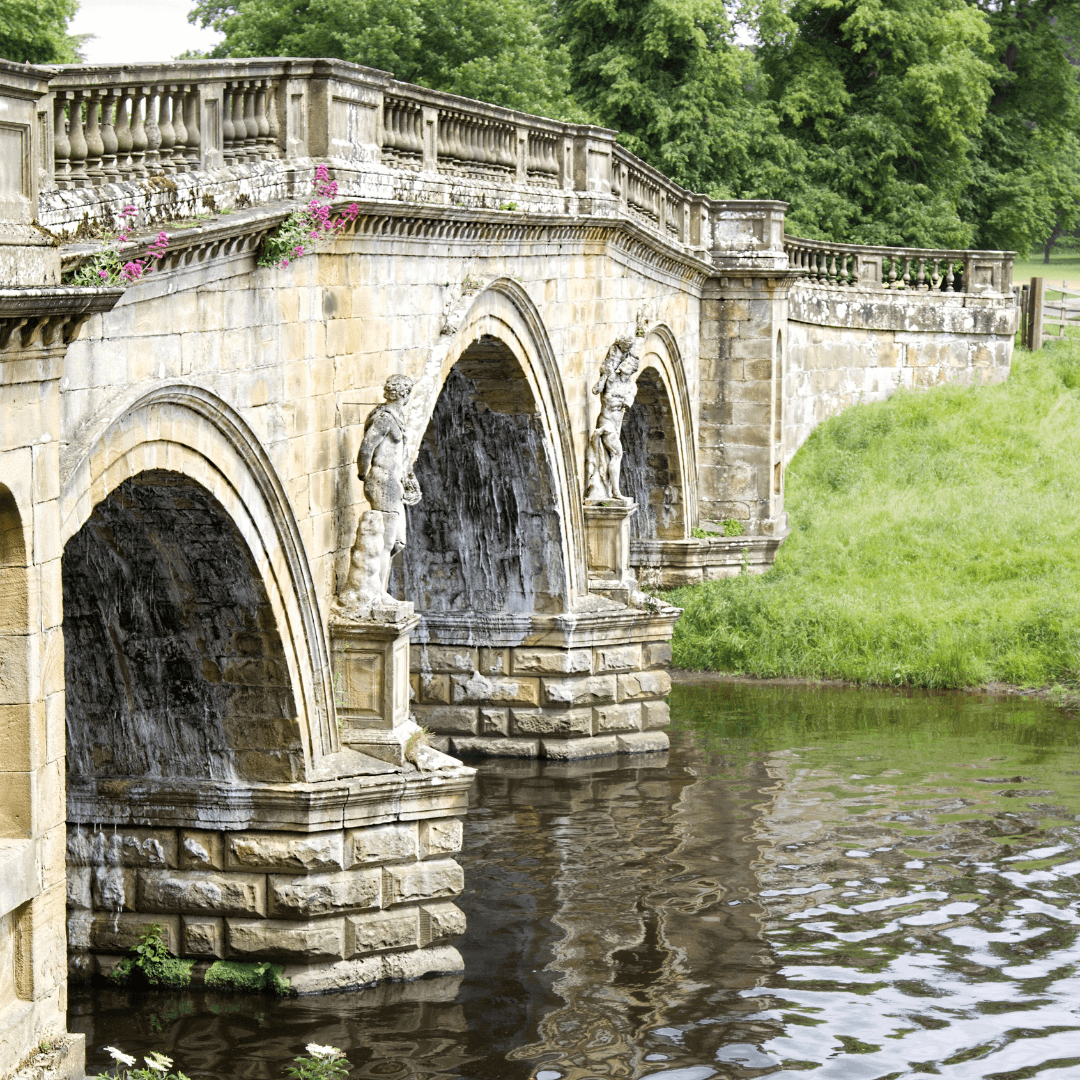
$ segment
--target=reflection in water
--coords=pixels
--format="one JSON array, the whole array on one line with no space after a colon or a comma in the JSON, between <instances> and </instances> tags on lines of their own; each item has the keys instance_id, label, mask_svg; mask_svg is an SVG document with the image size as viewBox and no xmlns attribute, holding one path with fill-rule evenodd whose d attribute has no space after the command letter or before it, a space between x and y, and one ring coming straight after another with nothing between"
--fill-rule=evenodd
<instances>
[{"instance_id":1,"label":"reflection in water","mask_svg":"<svg viewBox=\"0 0 1080 1080\"><path fill-rule=\"evenodd\" d=\"M126 992L73 990L69 1027L87 1033L91 1067L105 1068L104 1044L166 1051L191 1078L279 1077L283 1065L310 1041L346 1047L354 1077L438 1080L577 1080L651 1077L661 1080L815 1076L837 1080L880 1080L935 1075L963 1080L1061 1080L1080 1076L1080 887L1080 757L1074 719L1039 703L935 695L727 686L674 691L671 755L561 765L493 761L481 766L466 827L465 976L285 1002L201 994L136 997Z\"/></svg>"}]
</instances>

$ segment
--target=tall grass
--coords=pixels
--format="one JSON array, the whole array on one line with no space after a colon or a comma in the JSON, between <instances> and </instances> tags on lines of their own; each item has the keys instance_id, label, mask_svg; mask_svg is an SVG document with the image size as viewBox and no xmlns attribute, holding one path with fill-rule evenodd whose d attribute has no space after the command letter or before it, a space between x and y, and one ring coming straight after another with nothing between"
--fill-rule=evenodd
<instances>
[{"instance_id":1,"label":"tall grass","mask_svg":"<svg viewBox=\"0 0 1080 1080\"><path fill-rule=\"evenodd\" d=\"M978 686L994 680L1029 686L1080 681L1080 342L1066 342L1033 354L1017 350L1009 380L993 387L942 387L922 392L898 392L887 402L856 406L816 428L788 469L786 503L793 529L770 572L761 574L677 589L666 598L685 609L674 633L675 666L755 675L835 678L867 683L938 687Z\"/></svg>"}]
</instances>

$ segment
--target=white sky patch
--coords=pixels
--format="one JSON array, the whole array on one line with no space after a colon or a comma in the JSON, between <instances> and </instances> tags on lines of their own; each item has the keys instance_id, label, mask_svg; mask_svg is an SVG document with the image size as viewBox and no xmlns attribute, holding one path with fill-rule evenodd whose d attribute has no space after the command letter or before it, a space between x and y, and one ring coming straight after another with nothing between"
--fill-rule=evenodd
<instances>
[{"instance_id":1,"label":"white sky patch","mask_svg":"<svg viewBox=\"0 0 1080 1080\"><path fill-rule=\"evenodd\" d=\"M81 47L88 64L107 64L168 61L188 50L208 50L220 39L220 35L210 30L205 30L187 21L187 15L194 5L194 0L98 0L80 0L79 10L69 26L69 33L96 35Z\"/></svg>"}]
</instances>

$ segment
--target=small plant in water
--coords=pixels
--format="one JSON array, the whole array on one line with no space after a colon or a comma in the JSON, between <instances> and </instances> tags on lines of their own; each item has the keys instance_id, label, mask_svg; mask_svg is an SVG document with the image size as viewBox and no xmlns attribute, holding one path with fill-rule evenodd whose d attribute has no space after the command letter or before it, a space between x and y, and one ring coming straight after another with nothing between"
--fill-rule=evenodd
<instances>
[{"instance_id":1,"label":"small plant in water","mask_svg":"<svg viewBox=\"0 0 1080 1080\"><path fill-rule=\"evenodd\" d=\"M306 206L290 214L276 231L265 240L259 260L259 266L285 268L294 260L314 251L319 240L327 234L336 235L357 217L359 210L358 203L352 203L335 218L331 219L330 202L337 194L337 182L329 179L328 167L320 164L316 169L312 197Z\"/></svg>"},{"instance_id":2,"label":"small plant in water","mask_svg":"<svg viewBox=\"0 0 1080 1080\"><path fill-rule=\"evenodd\" d=\"M294 1059L294 1065L286 1067L285 1072L296 1080L338 1080L347 1076L350 1070L343 1051L333 1046L326 1046L312 1043L306 1046L307 1056L300 1056Z\"/></svg>"},{"instance_id":3,"label":"small plant in water","mask_svg":"<svg viewBox=\"0 0 1080 1080\"><path fill-rule=\"evenodd\" d=\"M107 1046L103 1049L112 1057L117 1067L116 1076L118 1080L189 1080L181 1071L172 1072L173 1059L158 1052L152 1052L144 1057L145 1067L136 1067L136 1058L115 1047ZM97 1080L104 1080L100 1076Z\"/></svg>"},{"instance_id":4,"label":"small plant in water","mask_svg":"<svg viewBox=\"0 0 1080 1080\"><path fill-rule=\"evenodd\" d=\"M177 958L169 950L162 939L162 926L153 923L145 932L139 942L131 951L134 955L119 962L110 975L111 980L120 985L126 985L133 980L142 981L152 986L173 989L179 989L189 985L194 961Z\"/></svg>"},{"instance_id":5,"label":"small plant in water","mask_svg":"<svg viewBox=\"0 0 1080 1080\"><path fill-rule=\"evenodd\" d=\"M72 285L88 287L112 287L120 284L130 285L152 271L167 249L169 241L166 233L162 230L150 245L144 258L125 262L119 247L128 241L135 224L137 213L136 206L129 205L124 207L120 214L120 229L118 235L79 267L72 279Z\"/></svg>"}]
</instances>

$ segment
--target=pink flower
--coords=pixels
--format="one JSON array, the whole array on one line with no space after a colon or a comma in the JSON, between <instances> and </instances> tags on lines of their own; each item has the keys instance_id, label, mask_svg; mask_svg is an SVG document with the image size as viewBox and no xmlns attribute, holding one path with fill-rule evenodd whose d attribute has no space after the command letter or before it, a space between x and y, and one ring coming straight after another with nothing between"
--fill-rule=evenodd
<instances>
[{"instance_id":1,"label":"pink flower","mask_svg":"<svg viewBox=\"0 0 1080 1080\"><path fill-rule=\"evenodd\" d=\"M135 215L138 211L134 205L126 205L121 211L121 217L127 217Z\"/></svg>"},{"instance_id":2,"label":"pink flower","mask_svg":"<svg viewBox=\"0 0 1080 1080\"><path fill-rule=\"evenodd\" d=\"M321 164L316 167L315 176L315 180L326 180L328 177L328 169L325 164Z\"/></svg>"},{"instance_id":3,"label":"pink flower","mask_svg":"<svg viewBox=\"0 0 1080 1080\"><path fill-rule=\"evenodd\" d=\"M293 254L298 257L304 255L304 249L302 245L296 245L293 250Z\"/></svg>"},{"instance_id":4,"label":"pink flower","mask_svg":"<svg viewBox=\"0 0 1080 1080\"><path fill-rule=\"evenodd\" d=\"M99 278L104 279L102 280L107 280L108 276L107 272L102 269L99 273Z\"/></svg>"}]
</instances>

